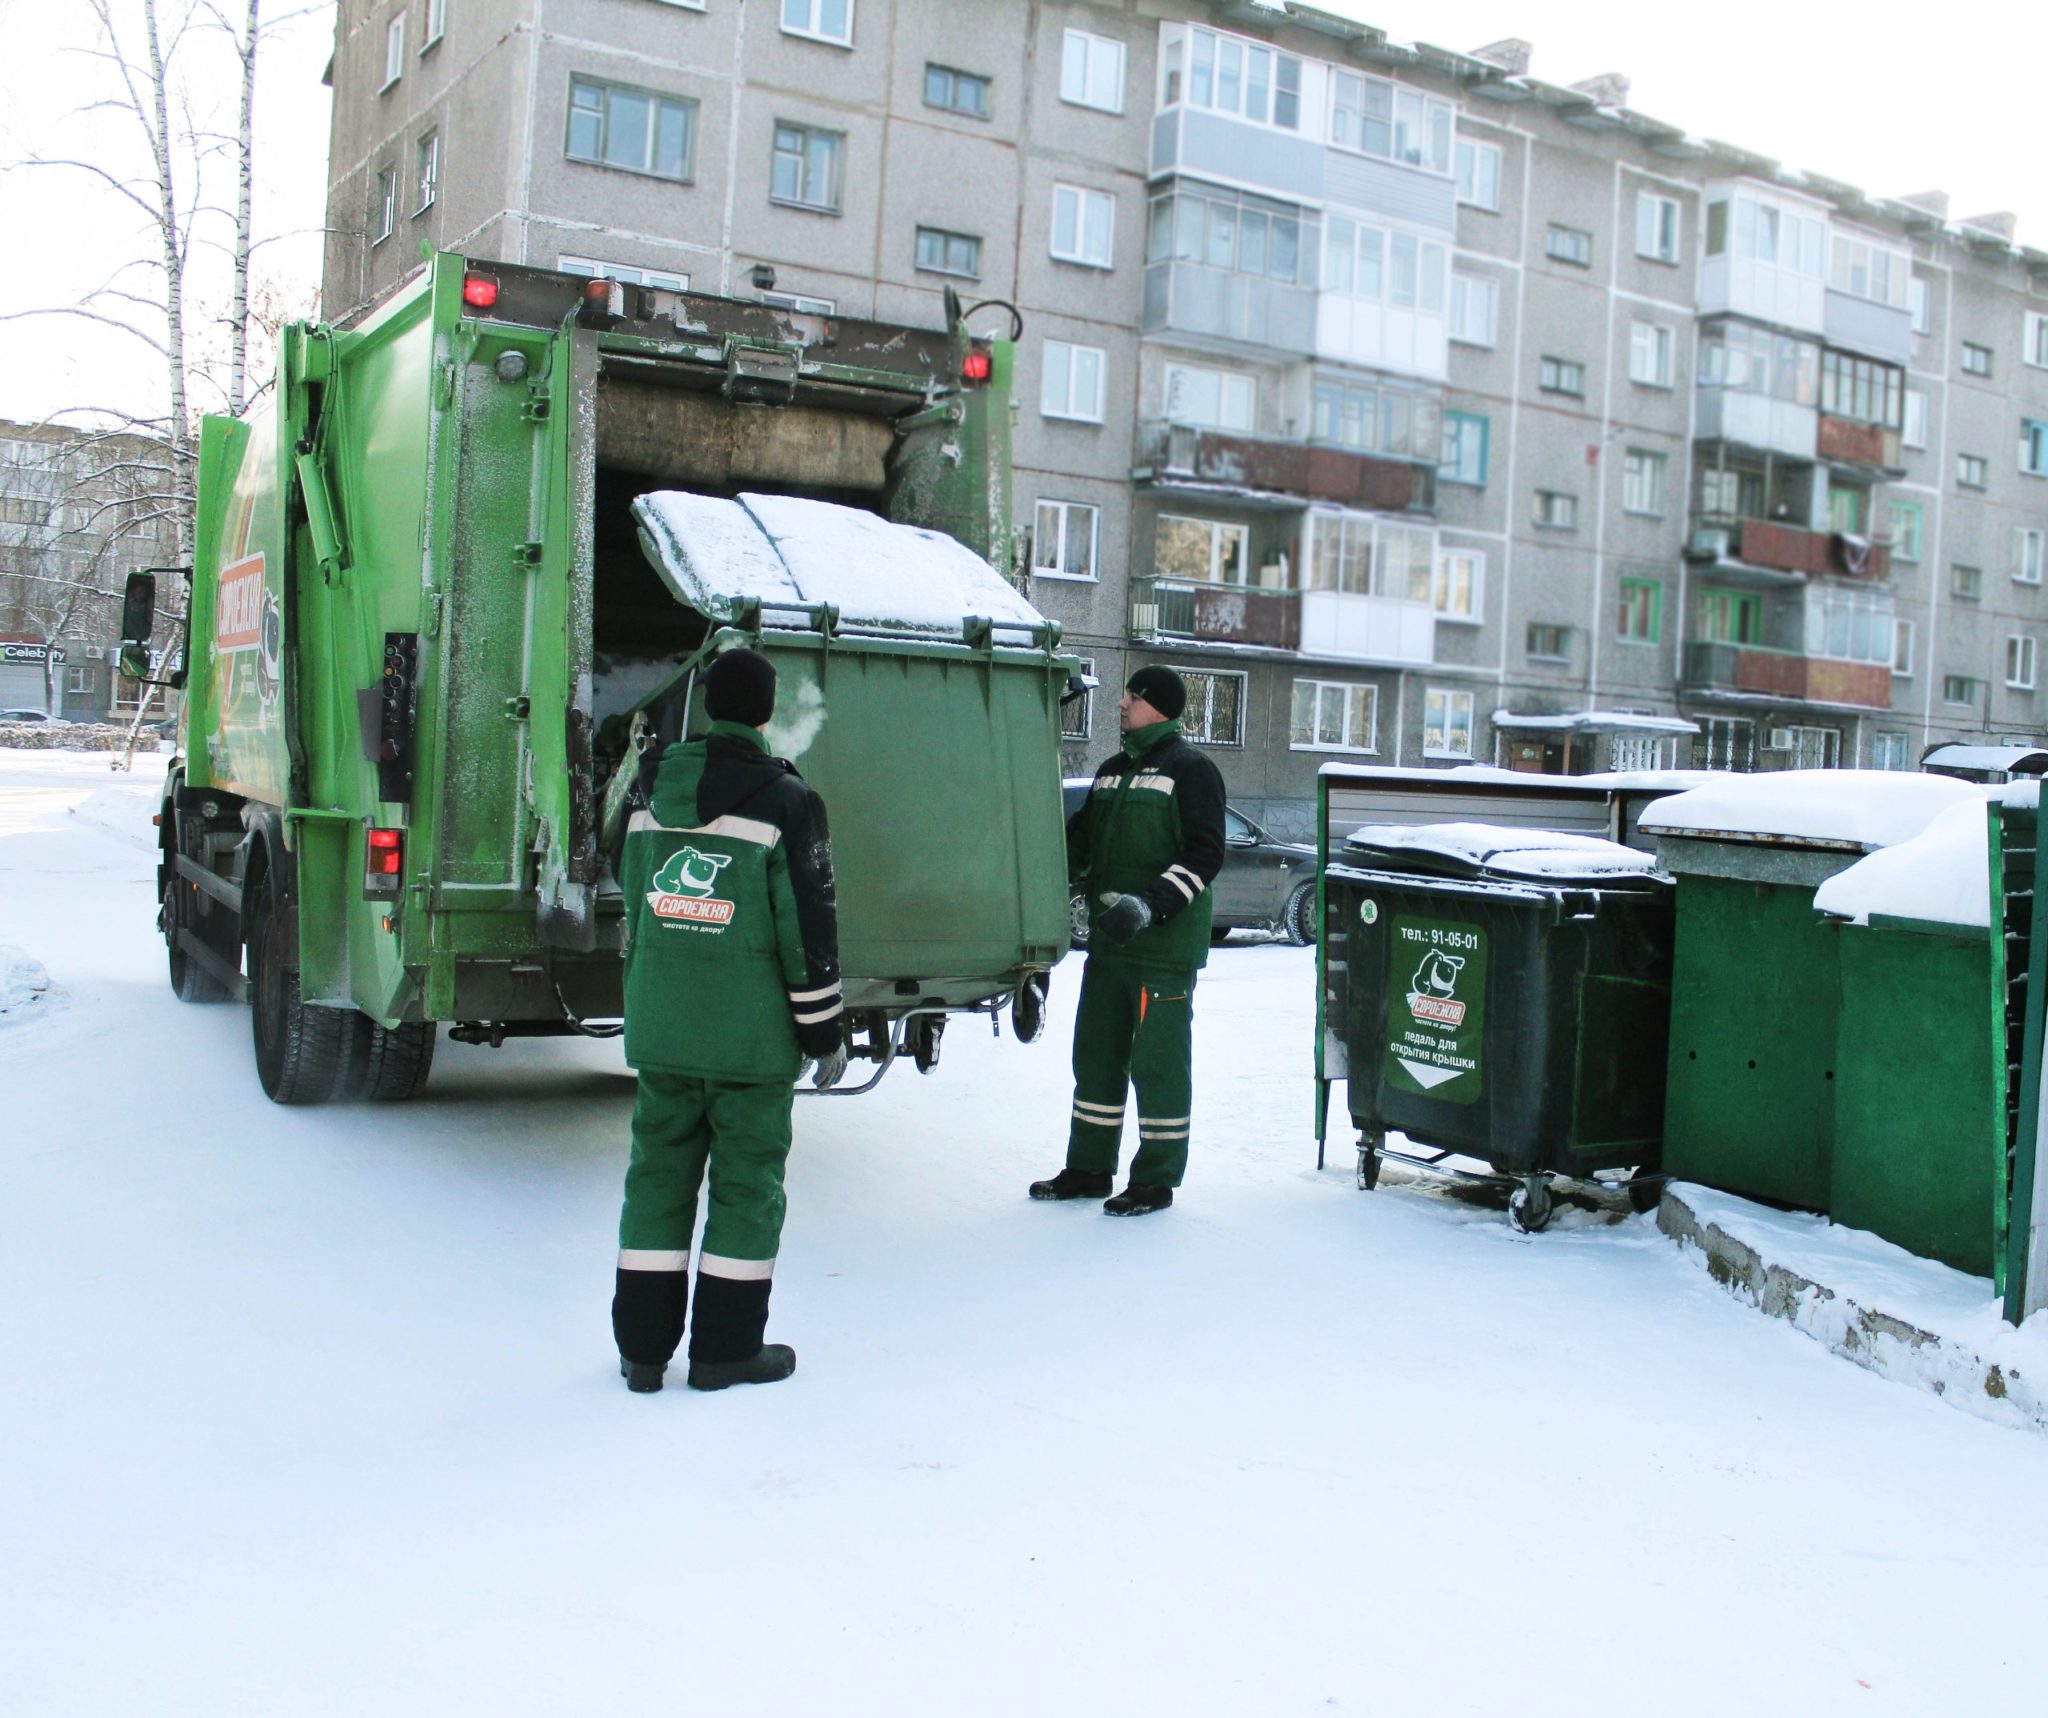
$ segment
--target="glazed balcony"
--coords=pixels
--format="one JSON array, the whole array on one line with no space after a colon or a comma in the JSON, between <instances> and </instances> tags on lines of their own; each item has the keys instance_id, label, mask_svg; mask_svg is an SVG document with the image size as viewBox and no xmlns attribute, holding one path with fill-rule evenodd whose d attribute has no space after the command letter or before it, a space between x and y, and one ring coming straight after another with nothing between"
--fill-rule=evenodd
<instances>
[{"instance_id":1,"label":"glazed balcony","mask_svg":"<svg viewBox=\"0 0 2048 1718\"><path fill-rule=\"evenodd\" d=\"M1315 344L1317 293L1309 289L1247 273L1171 258L1148 266L1145 279L1142 332L1175 336L1179 343L1257 356L1278 355L1296 361Z\"/></svg>"},{"instance_id":2,"label":"glazed balcony","mask_svg":"<svg viewBox=\"0 0 2048 1718\"><path fill-rule=\"evenodd\" d=\"M1133 481L1160 489L1227 495L1246 502L1297 506L1319 501L1355 510L1388 513L1430 512L1435 508L1435 467L1355 452L1343 448L1151 420L1140 425Z\"/></svg>"},{"instance_id":3,"label":"glazed balcony","mask_svg":"<svg viewBox=\"0 0 2048 1718\"><path fill-rule=\"evenodd\" d=\"M1685 645L1681 675L1681 687L1691 692L1734 692L1825 704L1883 710L1890 708L1892 670L1884 664L1839 661L1756 645L1694 640Z\"/></svg>"},{"instance_id":4,"label":"glazed balcony","mask_svg":"<svg viewBox=\"0 0 2048 1718\"><path fill-rule=\"evenodd\" d=\"M1821 460L1887 473L1904 473L1901 432L1883 425L1823 414L1818 419L1817 452Z\"/></svg>"},{"instance_id":5,"label":"glazed balcony","mask_svg":"<svg viewBox=\"0 0 2048 1718\"><path fill-rule=\"evenodd\" d=\"M1879 541L1850 539L1839 534L1812 531L1774 521L1703 517L1687 548L1690 558L1736 562L1746 566L1817 577L1852 578L1871 583L1888 583L1891 574L1889 545Z\"/></svg>"}]
</instances>

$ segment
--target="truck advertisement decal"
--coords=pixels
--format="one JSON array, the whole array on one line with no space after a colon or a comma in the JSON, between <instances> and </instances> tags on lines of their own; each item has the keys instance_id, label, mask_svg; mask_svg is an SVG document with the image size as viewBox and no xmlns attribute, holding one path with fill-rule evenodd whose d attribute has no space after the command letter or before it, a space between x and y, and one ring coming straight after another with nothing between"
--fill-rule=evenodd
<instances>
[{"instance_id":1,"label":"truck advertisement decal","mask_svg":"<svg viewBox=\"0 0 2048 1718\"><path fill-rule=\"evenodd\" d=\"M215 649L224 654L260 648L262 640L263 601L265 593L265 557L259 552L223 568L219 574L215 618Z\"/></svg>"},{"instance_id":2,"label":"truck advertisement decal","mask_svg":"<svg viewBox=\"0 0 2048 1718\"><path fill-rule=\"evenodd\" d=\"M702 928L720 931L731 922L735 911L735 902L714 895L719 871L731 863L731 854L707 853L686 844L678 850L657 869L646 898L657 919L672 927Z\"/></svg>"},{"instance_id":3,"label":"truck advertisement decal","mask_svg":"<svg viewBox=\"0 0 2048 1718\"><path fill-rule=\"evenodd\" d=\"M1391 1088L1458 1103L1473 1103L1481 1094L1486 954L1484 933L1470 924L1396 916L1390 928L1386 982L1389 993L1385 1074Z\"/></svg>"}]
</instances>

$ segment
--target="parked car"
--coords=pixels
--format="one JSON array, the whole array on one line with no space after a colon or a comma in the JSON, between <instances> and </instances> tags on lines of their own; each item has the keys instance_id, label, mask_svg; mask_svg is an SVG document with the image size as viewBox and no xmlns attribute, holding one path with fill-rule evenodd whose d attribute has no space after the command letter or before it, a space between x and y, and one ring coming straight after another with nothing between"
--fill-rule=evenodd
<instances>
[{"instance_id":1,"label":"parked car","mask_svg":"<svg viewBox=\"0 0 2048 1718\"><path fill-rule=\"evenodd\" d=\"M1232 929L1255 929L1283 934L1289 942L1299 946L1314 939L1316 854L1313 846L1279 841L1234 807L1225 806L1225 862L1213 885L1212 940L1221 943ZM1070 898L1072 945L1085 950L1088 940L1087 911L1083 893L1077 887ZM1064 811L1071 820L1092 787L1091 776L1063 780Z\"/></svg>"},{"instance_id":2,"label":"parked car","mask_svg":"<svg viewBox=\"0 0 2048 1718\"><path fill-rule=\"evenodd\" d=\"M0 709L0 725L19 724L61 724L61 719L52 716L41 710L25 708Z\"/></svg>"}]
</instances>

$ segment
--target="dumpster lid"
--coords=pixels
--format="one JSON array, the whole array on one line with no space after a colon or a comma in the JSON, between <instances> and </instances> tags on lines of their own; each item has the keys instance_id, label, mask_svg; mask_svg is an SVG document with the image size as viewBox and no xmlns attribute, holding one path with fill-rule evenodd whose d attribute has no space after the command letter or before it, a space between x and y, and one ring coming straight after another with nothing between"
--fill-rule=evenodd
<instances>
[{"instance_id":1,"label":"dumpster lid","mask_svg":"<svg viewBox=\"0 0 2048 1718\"><path fill-rule=\"evenodd\" d=\"M1864 852L1912 838L1948 805L1985 796L1983 787L1946 777L1898 771L1819 769L1783 771L1760 775L1732 774L1707 785L1659 800L1642 815L1640 828L1651 834Z\"/></svg>"},{"instance_id":2,"label":"dumpster lid","mask_svg":"<svg viewBox=\"0 0 2048 1718\"><path fill-rule=\"evenodd\" d=\"M1493 877L1505 880L1614 887L1643 887L1662 881L1652 855L1597 837L1471 822L1362 825L1347 837L1346 847L1377 862L1381 867L1460 877Z\"/></svg>"},{"instance_id":3,"label":"dumpster lid","mask_svg":"<svg viewBox=\"0 0 2048 1718\"><path fill-rule=\"evenodd\" d=\"M862 509L796 497L744 493L735 500L667 489L642 495L632 504L645 554L678 600L715 621L733 621L748 603L759 601L765 626L808 627L807 611L827 603L838 609L840 629L958 638L968 617L985 617L1006 631L1043 629L1048 621L980 557L945 533L883 519Z\"/></svg>"},{"instance_id":4,"label":"dumpster lid","mask_svg":"<svg viewBox=\"0 0 2048 1718\"><path fill-rule=\"evenodd\" d=\"M1938 924L1986 928L1990 922L1989 814L1985 800L1978 798L1947 806L1913 837L1870 853L1820 884L1813 900L1816 907L1828 915L1867 925L1874 915Z\"/></svg>"},{"instance_id":5,"label":"dumpster lid","mask_svg":"<svg viewBox=\"0 0 2048 1718\"><path fill-rule=\"evenodd\" d=\"M1921 770L1933 773L1953 774L1970 779L1987 779L1993 775L2038 777L2048 773L2048 749L2030 744L1991 745L1952 743L1932 747L1921 760Z\"/></svg>"}]
</instances>

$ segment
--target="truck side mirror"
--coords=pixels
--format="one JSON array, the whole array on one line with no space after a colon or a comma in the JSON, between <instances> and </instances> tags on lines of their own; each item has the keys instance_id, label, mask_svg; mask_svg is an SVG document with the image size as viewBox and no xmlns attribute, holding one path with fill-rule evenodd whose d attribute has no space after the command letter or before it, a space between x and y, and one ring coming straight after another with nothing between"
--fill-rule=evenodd
<instances>
[{"instance_id":1,"label":"truck side mirror","mask_svg":"<svg viewBox=\"0 0 2048 1718\"><path fill-rule=\"evenodd\" d=\"M140 571L128 574L124 588L120 639L124 645L146 643L151 636L153 627L156 579L153 571Z\"/></svg>"}]
</instances>

